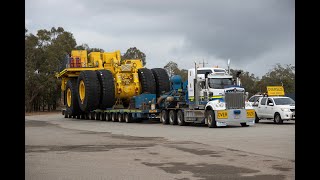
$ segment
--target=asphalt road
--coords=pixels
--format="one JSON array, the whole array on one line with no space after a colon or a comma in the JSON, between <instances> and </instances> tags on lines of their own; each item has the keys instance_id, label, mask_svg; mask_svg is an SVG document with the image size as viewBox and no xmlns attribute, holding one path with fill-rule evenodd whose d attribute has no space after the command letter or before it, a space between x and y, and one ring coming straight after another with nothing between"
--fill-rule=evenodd
<instances>
[{"instance_id":1,"label":"asphalt road","mask_svg":"<svg viewBox=\"0 0 320 180\"><path fill-rule=\"evenodd\" d=\"M182 180L215 179L289 179L295 179L295 121L286 122L282 125L277 125L270 121L263 120L258 124L248 127L234 126L210 129L205 126L179 126L165 125L155 122L131 123L108 122L102 121L74 119L66 119L59 113L55 114L25 116L25 179L110 179L119 180L128 179L136 180L165 179Z\"/></svg>"}]
</instances>

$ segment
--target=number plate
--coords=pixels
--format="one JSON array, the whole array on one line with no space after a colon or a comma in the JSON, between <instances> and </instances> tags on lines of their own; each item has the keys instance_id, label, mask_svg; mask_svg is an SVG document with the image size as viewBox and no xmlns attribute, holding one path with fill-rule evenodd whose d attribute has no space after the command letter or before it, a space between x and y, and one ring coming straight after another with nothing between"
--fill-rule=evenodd
<instances>
[{"instance_id":1,"label":"number plate","mask_svg":"<svg viewBox=\"0 0 320 180\"><path fill-rule=\"evenodd\" d=\"M247 116L246 114L247 118L255 118L255 112L252 108L252 110L247 110L246 113L247 111Z\"/></svg>"},{"instance_id":2,"label":"number plate","mask_svg":"<svg viewBox=\"0 0 320 180\"><path fill-rule=\"evenodd\" d=\"M227 119L228 117L228 111L226 110L220 110L222 111L217 111L217 118L220 119Z\"/></svg>"}]
</instances>

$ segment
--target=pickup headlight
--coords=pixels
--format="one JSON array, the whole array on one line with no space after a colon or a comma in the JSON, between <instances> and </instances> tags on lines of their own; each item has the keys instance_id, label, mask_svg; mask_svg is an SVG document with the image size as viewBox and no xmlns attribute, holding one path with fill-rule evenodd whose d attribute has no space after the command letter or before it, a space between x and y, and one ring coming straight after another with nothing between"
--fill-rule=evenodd
<instances>
[{"instance_id":1,"label":"pickup headlight","mask_svg":"<svg viewBox=\"0 0 320 180\"><path fill-rule=\"evenodd\" d=\"M290 109L286 108L281 108L282 111L286 112L290 112Z\"/></svg>"}]
</instances>

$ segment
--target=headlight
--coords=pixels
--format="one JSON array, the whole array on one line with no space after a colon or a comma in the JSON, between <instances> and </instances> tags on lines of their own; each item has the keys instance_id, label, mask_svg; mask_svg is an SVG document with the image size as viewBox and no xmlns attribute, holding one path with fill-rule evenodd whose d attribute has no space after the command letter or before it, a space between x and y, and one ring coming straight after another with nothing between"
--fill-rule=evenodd
<instances>
[{"instance_id":1,"label":"headlight","mask_svg":"<svg viewBox=\"0 0 320 180\"><path fill-rule=\"evenodd\" d=\"M282 111L286 112L290 112L290 109L286 108L281 108Z\"/></svg>"}]
</instances>

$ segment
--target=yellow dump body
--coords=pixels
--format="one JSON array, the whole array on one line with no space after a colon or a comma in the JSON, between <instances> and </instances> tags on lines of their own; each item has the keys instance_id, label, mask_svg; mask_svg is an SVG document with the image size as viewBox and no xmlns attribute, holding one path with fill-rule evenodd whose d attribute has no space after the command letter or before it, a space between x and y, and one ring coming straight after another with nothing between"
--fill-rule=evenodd
<instances>
[{"instance_id":1,"label":"yellow dump body","mask_svg":"<svg viewBox=\"0 0 320 180\"><path fill-rule=\"evenodd\" d=\"M81 71L90 70L94 71L97 70L108 70L112 73L114 78L115 94L116 99L120 99L124 101L128 101L132 97L141 93L141 86L139 80L138 73L138 69L143 68L142 60L136 59L126 60L121 63L121 55L119 50L112 52L92 52L87 55L87 50L72 50L70 60L70 66L59 73L57 77L62 79L61 87L62 91L65 91L68 79L78 77ZM71 66L71 59L75 60L79 62L79 58L81 63L76 63Z\"/></svg>"}]
</instances>

